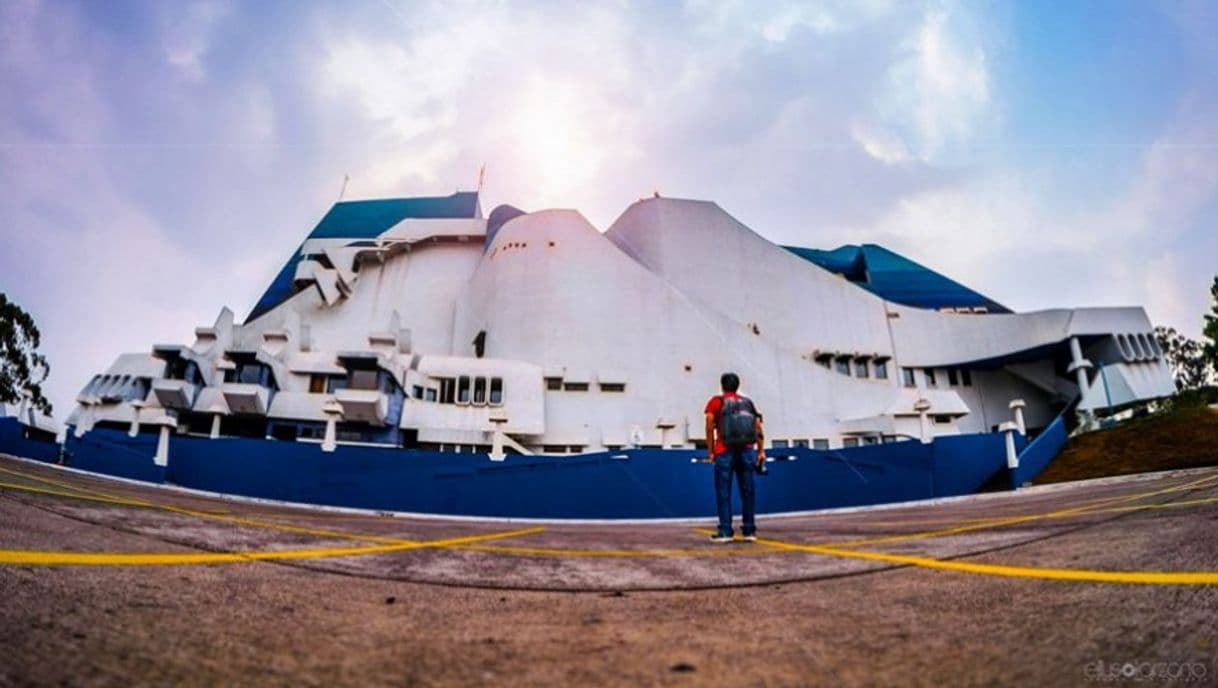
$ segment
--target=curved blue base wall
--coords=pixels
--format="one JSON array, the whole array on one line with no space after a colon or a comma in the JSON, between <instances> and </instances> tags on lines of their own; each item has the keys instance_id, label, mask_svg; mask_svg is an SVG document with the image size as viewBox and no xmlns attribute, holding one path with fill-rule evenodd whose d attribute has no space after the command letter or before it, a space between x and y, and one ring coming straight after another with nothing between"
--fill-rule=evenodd
<instances>
[{"instance_id":1,"label":"curved blue base wall","mask_svg":"<svg viewBox=\"0 0 1218 688\"><path fill-rule=\"evenodd\" d=\"M710 465L690 461L700 453L693 450L638 449L573 456L509 456L504 462L493 462L485 455L340 445L335 453L322 452L319 444L256 439L171 436L168 466L155 465L156 434L132 436L123 431L97 428L77 439L70 431L65 455L68 466L95 472L222 493L305 503L434 514L552 519L633 519L713 516L715 510ZM770 475L758 478L758 513L775 513L894 502L973 493L1006 466L1003 439L1000 433L939 438L932 445L912 441L828 451L799 448L771 450Z\"/></svg>"},{"instance_id":2,"label":"curved blue base wall","mask_svg":"<svg viewBox=\"0 0 1218 688\"><path fill-rule=\"evenodd\" d=\"M0 452L22 457L29 458L51 463L58 462L60 454L60 445L54 442L27 438L27 427L20 423L18 419L13 417L0 417Z\"/></svg>"}]
</instances>

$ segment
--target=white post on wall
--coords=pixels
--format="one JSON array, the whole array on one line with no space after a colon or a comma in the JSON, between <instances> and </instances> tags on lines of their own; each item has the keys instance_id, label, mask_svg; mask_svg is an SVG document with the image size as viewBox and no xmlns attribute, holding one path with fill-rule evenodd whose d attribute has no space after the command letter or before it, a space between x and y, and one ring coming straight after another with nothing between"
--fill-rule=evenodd
<instances>
[{"instance_id":1,"label":"white post on wall","mask_svg":"<svg viewBox=\"0 0 1218 688\"><path fill-rule=\"evenodd\" d=\"M325 432L321 448L323 452L334 452L337 447L337 423L339 418L342 414L342 407L336 400L329 400L321 409L326 416L326 421Z\"/></svg>"},{"instance_id":2,"label":"white post on wall","mask_svg":"<svg viewBox=\"0 0 1218 688\"><path fill-rule=\"evenodd\" d=\"M159 466L167 466L170 434L170 426L163 423L160 427L156 453L154 457L154 463Z\"/></svg>"},{"instance_id":3,"label":"white post on wall","mask_svg":"<svg viewBox=\"0 0 1218 688\"><path fill-rule=\"evenodd\" d=\"M1013 412L1014 418L1014 422L1020 435L1027 437L1027 433L1023 409L1027 406L1023 399L1016 399L1009 402L1009 407Z\"/></svg>"},{"instance_id":4,"label":"white post on wall","mask_svg":"<svg viewBox=\"0 0 1218 688\"><path fill-rule=\"evenodd\" d=\"M932 442L932 434L930 425L929 412L931 404L928 400L921 398L916 401L913 409L919 413L921 433L921 443L928 444Z\"/></svg>"},{"instance_id":5,"label":"white post on wall","mask_svg":"<svg viewBox=\"0 0 1218 688\"><path fill-rule=\"evenodd\" d=\"M1080 396L1080 406L1077 412L1084 430L1094 428L1094 413L1089 409L1082 408L1082 397L1088 386L1086 370L1093 367L1092 363L1083 357L1080 344L1077 337L1072 337L1069 342L1071 354L1071 361L1066 372L1075 374Z\"/></svg>"},{"instance_id":6,"label":"white post on wall","mask_svg":"<svg viewBox=\"0 0 1218 688\"><path fill-rule=\"evenodd\" d=\"M212 439L218 439L220 436L222 417L221 413L215 413L214 412L209 437Z\"/></svg>"},{"instance_id":7,"label":"white post on wall","mask_svg":"<svg viewBox=\"0 0 1218 688\"><path fill-rule=\"evenodd\" d=\"M505 460L506 456L504 449L504 438L503 425L508 421L507 417L498 412L493 412L488 420L494 425L494 429L492 437L492 449L490 455L490 460L498 462Z\"/></svg>"},{"instance_id":8,"label":"white post on wall","mask_svg":"<svg viewBox=\"0 0 1218 688\"><path fill-rule=\"evenodd\" d=\"M1015 472L1019 465L1018 456L1015 445L1014 433L1018 431L1017 425L1013 422L1005 422L999 425L999 431L1004 433L1007 465L1011 477L1012 489L1018 489L1017 481L1015 476Z\"/></svg>"},{"instance_id":9,"label":"white post on wall","mask_svg":"<svg viewBox=\"0 0 1218 688\"><path fill-rule=\"evenodd\" d=\"M141 401L132 401L130 404L133 410L133 414L131 423L128 434L133 438L139 435L139 424L140 412L145 404Z\"/></svg>"}]
</instances>

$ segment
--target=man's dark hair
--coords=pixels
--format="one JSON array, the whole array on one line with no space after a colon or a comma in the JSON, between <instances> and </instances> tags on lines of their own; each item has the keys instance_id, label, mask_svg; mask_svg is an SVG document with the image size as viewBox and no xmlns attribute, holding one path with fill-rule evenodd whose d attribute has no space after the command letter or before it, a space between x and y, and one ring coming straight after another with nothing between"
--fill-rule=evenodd
<instances>
[{"instance_id":1,"label":"man's dark hair","mask_svg":"<svg viewBox=\"0 0 1218 688\"><path fill-rule=\"evenodd\" d=\"M721 387L724 392L735 392L739 389L740 379L735 373L727 372L721 375Z\"/></svg>"}]
</instances>

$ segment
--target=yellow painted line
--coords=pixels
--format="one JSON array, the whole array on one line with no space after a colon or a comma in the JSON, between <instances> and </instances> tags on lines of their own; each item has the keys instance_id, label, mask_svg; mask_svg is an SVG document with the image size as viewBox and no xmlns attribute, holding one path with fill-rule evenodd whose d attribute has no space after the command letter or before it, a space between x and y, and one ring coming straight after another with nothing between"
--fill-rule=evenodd
<instances>
[{"instance_id":1,"label":"yellow painted line","mask_svg":"<svg viewBox=\"0 0 1218 688\"><path fill-rule=\"evenodd\" d=\"M644 558L753 555L782 553L782 548L759 546L758 543L747 548L709 547L700 548L635 550L616 548L597 549L593 548L555 548L485 545L463 545L450 547L454 549L480 551L492 553L531 556L606 558Z\"/></svg>"},{"instance_id":2,"label":"yellow painted line","mask_svg":"<svg viewBox=\"0 0 1218 688\"><path fill-rule=\"evenodd\" d=\"M1169 493L1196 489L1205 484L1218 481L1218 474L1161 489L1132 495L1118 496L1085 506L1076 507L1038 514L1031 514L1009 517L999 517L986 521L942 529L861 539L843 542L826 543L835 547L856 547L938 537L994 528L1047 519L1086 515L1105 505L1117 504Z\"/></svg>"},{"instance_id":3,"label":"yellow painted line","mask_svg":"<svg viewBox=\"0 0 1218 688\"><path fill-rule=\"evenodd\" d=\"M1171 585L1218 585L1218 571L1167 572L1153 571L1119 571L1038 567L980 563L869 551L849 550L817 545L804 545L775 540L763 539L759 541L775 547L830 556L907 565L933 569L996 576L1050 580L1136 584Z\"/></svg>"},{"instance_id":4,"label":"yellow painted line","mask_svg":"<svg viewBox=\"0 0 1218 688\"><path fill-rule=\"evenodd\" d=\"M120 497L96 490L76 487L67 483L0 467L0 472L11 474L52 485L94 494L106 499L123 500L133 506L147 507L212 520L300 534L314 535L320 537L392 544L405 544L413 541L398 538L307 527L222 514L165 504L160 504L144 500L124 500Z\"/></svg>"},{"instance_id":5,"label":"yellow painted line","mask_svg":"<svg viewBox=\"0 0 1218 688\"><path fill-rule=\"evenodd\" d=\"M0 564L19 565L63 565L86 566L139 565L184 565L315 559L354 556L434 548L446 548L488 540L515 537L532 534L545 529L538 527L435 540L357 547L234 552L133 553L81 552L14 550L0 550Z\"/></svg>"},{"instance_id":6,"label":"yellow painted line","mask_svg":"<svg viewBox=\"0 0 1218 688\"><path fill-rule=\"evenodd\" d=\"M55 490L28 485L4 482L0 482L0 488L11 490L65 497L82 500L133 506L148 506L131 500L110 498L75 493L61 490Z\"/></svg>"}]
</instances>

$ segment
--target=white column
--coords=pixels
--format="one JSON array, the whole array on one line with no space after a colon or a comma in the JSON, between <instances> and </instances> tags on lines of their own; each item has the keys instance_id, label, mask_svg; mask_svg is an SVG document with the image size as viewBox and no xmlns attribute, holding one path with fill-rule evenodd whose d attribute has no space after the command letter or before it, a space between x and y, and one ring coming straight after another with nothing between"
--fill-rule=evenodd
<instances>
[{"instance_id":1,"label":"white column","mask_svg":"<svg viewBox=\"0 0 1218 688\"><path fill-rule=\"evenodd\" d=\"M322 410L326 417L325 433L321 447L322 451L327 452L332 452L336 451L337 445L337 421L342 415L342 407L336 400L332 399L323 405Z\"/></svg>"},{"instance_id":2,"label":"white column","mask_svg":"<svg viewBox=\"0 0 1218 688\"><path fill-rule=\"evenodd\" d=\"M1014 433L1018 431L1016 424L1012 422L1005 422L999 425L999 431L1004 433L1007 464L1008 469L1013 470L1018 468L1018 454L1016 450L1014 438Z\"/></svg>"},{"instance_id":3,"label":"white column","mask_svg":"<svg viewBox=\"0 0 1218 688\"><path fill-rule=\"evenodd\" d=\"M1021 435L1026 437L1027 434L1023 408L1024 409L1026 405L1025 401L1021 399L1014 399L1009 404L1009 408L1013 411L1014 421L1018 431Z\"/></svg>"},{"instance_id":4,"label":"white column","mask_svg":"<svg viewBox=\"0 0 1218 688\"><path fill-rule=\"evenodd\" d=\"M139 421L140 411L144 404L143 402L138 401L134 401L130 404L133 411L133 415L129 431L129 436L133 438L139 435Z\"/></svg>"},{"instance_id":5,"label":"white column","mask_svg":"<svg viewBox=\"0 0 1218 688\"><path fill-rule=\"evenodd\" d=\"M500 408L492 411L488 419L493 424L494 428L492 435L492 449L490 455L491 461L502 461L506 458L506 454L504 450L504 438L503 425L509 420Z\"/></svg>"},{"instance_id":6,"label":"white column","mask_svg":"<svg viewBox=\"0 0 1218 688\"><path fill-rule=\"evenodd\" d=\"M220 437L222 417L220 413L214 413L210 431L209 439L216 439Z\"/></svg>"},{"instance_id":7,"label":"white column","mask_svg":"<svg viewBox=\"0 0 1218 688\"><path fill-rule=\"evenodd\" d=\"M929 416L929 412L931 405L929 401L925 399L918 399L914 405L914 410L919 413L920 420L921 442L925 444L930 444L933 440Z\"/></svg>"},{"instance_id":8,"label":"white column","mask_svg":"<svg viewBox=\"0 0 1218 688\"><path fill-rule=\"evenodd\" d=\"M337 446L336 437L337 416L328 413L326 422L324 438L321 447L322 451L327 452L334 452Z\"/></svg>"},{"instance_id":9,"label":"white column","mask_svg":"<svg viewBox=\"0 0 1218 688\"><path fill-rule=\"evenodd\" d=\"M159 466L167 466L170 434L170 427L167 425L160 425L159 435L156 453L154 457L154 463Z\"/></svg>"},{"instance_id":10,"label":"white column","mask_svg":"<svg viewBox=\"0 0 1218 688\"><path fill-rule=\"evenodd\" d=\"M1090 429L1094 427L1094 415L1092 411L1081 407L1082 397L1088 386L1086 370L1093 367L1091 362L1083 357L1080 344L1077 337L1072 337L1069 342L1072 359L1067 371L1075 374L1080 396L1080 406L1077 412L1084 429Z\"/></svg>"}]
</instances>

